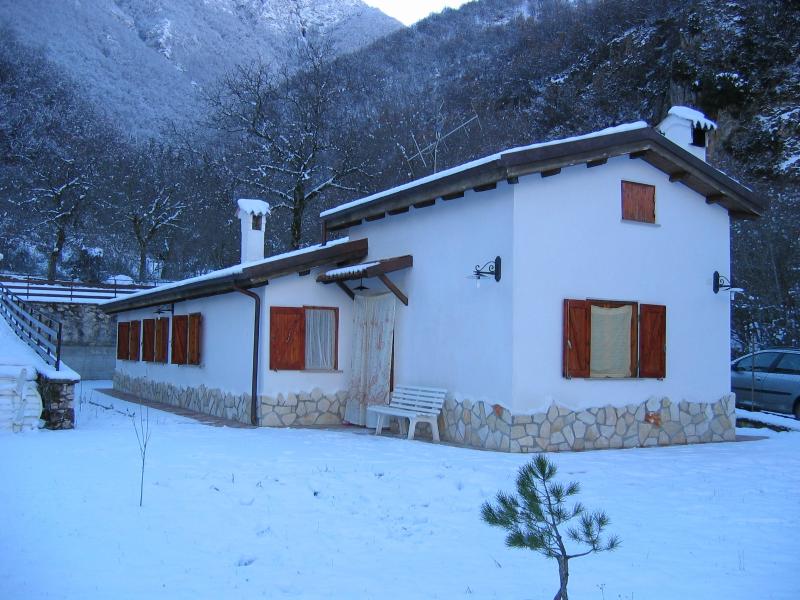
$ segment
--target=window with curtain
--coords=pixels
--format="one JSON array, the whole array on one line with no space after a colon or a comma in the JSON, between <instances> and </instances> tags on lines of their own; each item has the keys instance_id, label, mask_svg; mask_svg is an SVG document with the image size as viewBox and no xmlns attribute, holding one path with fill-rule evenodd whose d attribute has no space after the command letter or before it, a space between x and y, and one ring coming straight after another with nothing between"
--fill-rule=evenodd
<instances>
[{"instance_id":1,"label":"window with curtain","mask_svg":"<svg viewBox=\"0 0 800 600\"><path fill-rule=\"evenodd\" d=\"M272 306L270 310L270 370L336 370L338 366L338 308L309 306L305 307L280 307Z\"/></svg>"},{"instance_id":2,"label":"window with curtain","mask_svg":"<svg viewBox=\"0 0 800 600\"><path fill-rule=\"evenodd\" d=\"M655 378L662 379L666 377L666 306L623 301L565 299L564 303L563 342L563 376L569 378Z\"/></svg>"},{"instance_id":3,"label":"window with curtain","mask_svg":"<svg viewBox=\"0 0 800 600\"><path fill-rule=\"evenodd\" d=\"M332 370L336 368L336 311L328 308L305 308L305 315L306 324L305 331L305 369L317 369Z\"/></svg>"}]
</instances>

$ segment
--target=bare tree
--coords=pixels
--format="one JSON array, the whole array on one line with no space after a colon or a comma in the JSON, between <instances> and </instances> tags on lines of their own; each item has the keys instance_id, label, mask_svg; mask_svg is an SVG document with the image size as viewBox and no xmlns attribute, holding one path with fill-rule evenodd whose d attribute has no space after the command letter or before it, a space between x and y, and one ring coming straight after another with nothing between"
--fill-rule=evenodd
<instances>
[{"instance_id":1,"label":"bare tree","mask_svg":"<svg viewBox=\"0 0 800 600\"><path fill-rule=\"evenodd\" d=\"M129 224L138 252L138 281L147 281L150 277L147 266L147 261L155 241L163 238L169 231L181 229L181 221L188 204L183 194L183 187L180 177L183 165L181 158L178 152L168 147L152 143L145 147L131 149L129 155L121 158L117 173L120 179L120 186L116 193L118 198L117 202Z\"/></svg>"},{"instance_id":2,"label":"bare tree","mask_svg":"<svg viewBox=\"0 0 800 600\"><path fill-rule=\"evenodd\" d=\"M239 67L225 78L210 101L215 111L215 123L220 129L239 136L242 171L234 173L240 184L268 198L273 210L289 216L290 246L297 249L303 236L304 217L310 206L332 191L357 192L355 178L367 176L366 160L356 158L356 142L347 135L343 123L347 118L346 108L340 103L343 89L336 72L328 61L327 47L303 37L297 44L300 72L291 72L286 68L276 71L262 63Z\"/></svg>"}]
</instances>

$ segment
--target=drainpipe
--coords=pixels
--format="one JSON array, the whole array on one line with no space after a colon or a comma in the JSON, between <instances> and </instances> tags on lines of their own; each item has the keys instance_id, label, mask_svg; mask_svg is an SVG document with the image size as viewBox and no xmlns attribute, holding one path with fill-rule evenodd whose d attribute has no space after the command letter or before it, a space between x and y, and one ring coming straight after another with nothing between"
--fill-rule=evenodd
<instances>
[{"instance_id":1,"label":"drainpipe","mask_svg":"<svg viewBox=\"0 0 800 600\"><path fill-rule=\"evenodd\" d=\"M260 312L261 300L257 293L241 288L234 282L235 290L253 299L254 301L254 319L253 342L252 374L251 387L251 424L258 427L257 400L258 378L259 348L260 326Z\"/></svg>"}]
</instances>

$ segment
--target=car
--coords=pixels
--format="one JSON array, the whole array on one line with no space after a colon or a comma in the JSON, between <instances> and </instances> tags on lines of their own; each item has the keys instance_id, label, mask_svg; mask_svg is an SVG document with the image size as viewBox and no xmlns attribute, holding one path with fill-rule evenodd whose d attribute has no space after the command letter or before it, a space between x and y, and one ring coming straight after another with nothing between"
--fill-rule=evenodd
<instances>
[{"instance_id":1,"label":"car","mask_svg":"<svg viewBox=\"0 0 800 600\"><path fill-rule=\"evenodd\" d=\"M747 409L765 410L792 415L800 420L800 349L792 348L771 348L752 353L734 360L731 365L731 387L736 396L736 406Z\"/></svg>"}]
</instances>

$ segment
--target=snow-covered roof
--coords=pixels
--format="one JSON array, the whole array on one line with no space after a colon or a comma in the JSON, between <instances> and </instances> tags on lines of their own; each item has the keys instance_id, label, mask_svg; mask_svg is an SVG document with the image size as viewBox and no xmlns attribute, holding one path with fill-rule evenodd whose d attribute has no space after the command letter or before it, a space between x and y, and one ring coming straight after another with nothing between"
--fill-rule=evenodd
<instances>
[{"instance_id":1,"label":"snow-covered roof","mask_svg":"<svg viewBox=\"0 0 800 600\"><path fill-rule=\"evenodd\" d=\"M270 206L267 202L259 199L238 199L237 203L239 211L255 215L269 215L271 211Z\"/></svg>"},{"instance_id":2,"label":"snow-covered roof","mask_svg":"<svg viewBox=\"0 0 800 600\"><path fill-rule=\"evenodd\" d=\"M101 303L101 307L107 312L117 312L134 308L150 306L218 293L238 287L252 287L254 281L264 281L269 278L277 277L299 270L305 270L314 266L340 262L344 260L358 260L366 256L368 245L366 240L351 241L346 237L340 239L268 257L260 260L247 262L153 288Z\"/></svg>"},{"instance_id":3,"label":"snow-covered roof","mask_svg":"<svg viewBox=\"0 0 800 600\"><path fill-rule=\"evenodd\" d=\"M335 277L347 275L355 275L362 274L371 267L377 266L380 262L376 261L329 270L324 273L325 276L331 277Z\"/></svg>"},{"instance_id":4,"label":"snow-covered roof","mask_svg":"<svg viewBox=\"0 0 800 600\"><path fill-rule=\"evenodd\" d=\"M604 129L586 134L518 147L468 162L457 166L377 193L366 197L343 204L320 213L321 218L333 215L351 208L377 200L381 198L462 172L489 163L507 155L539 148L594 138L637 129L648 128L647 123L640 121L630 123Z\"/></svg>"},{"instance_id":5,"label":"snow-covered roof","mask_svg":"<svg viewBox=\"0 0 800 600\"><path fill-rule=\"evenodd\" d=\"M693 126L701 128L705 130L712 130L718 128L715 122L709 119L701 112L685 106L672 106L668 112L669 115L685 119L691 122Z\"/></svg>"},{"instance_id":6,"label":"snow-covered roof","mask_svg":"<svg viewBox=\"0 0 800 600\"><path fill-rule=\"evenodd\" d=\"M463 196L468 190L483 191L494 189L499 182L516 183L520 177L535 174L557 174L564 168L582 164L596 166L604 164L611 158L628 155L632 158L639 158L670 176L679 171L688 174L680 182L725 208L733 218L755 218L761 214L769 203L749 189L699 158L641 120L581 135L514 148L469 162L332 208L320 213L327 231L344 230L368 220L373 220L433 205L438 199L451 200ZM691 118L705 128L715 124L693 109L679 106L673 118Z\"/></svg>"}]
</instances>

